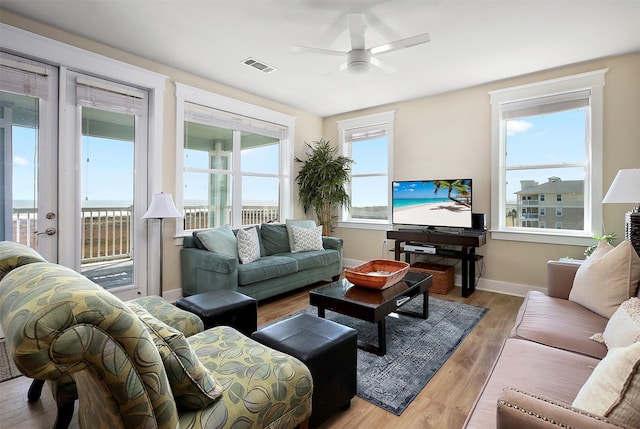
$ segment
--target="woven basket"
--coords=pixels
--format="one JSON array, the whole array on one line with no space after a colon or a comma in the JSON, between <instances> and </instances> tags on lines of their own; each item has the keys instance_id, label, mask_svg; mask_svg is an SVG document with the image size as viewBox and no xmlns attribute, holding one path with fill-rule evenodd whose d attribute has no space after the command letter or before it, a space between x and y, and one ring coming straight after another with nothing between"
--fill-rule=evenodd
<instances>
[{"instance_id":1,"label":"woven basket","mask_svg":"<svg viewBox=\"0 0 640 429\"><path fill-rule=\"evenodd\" d=\"M412 265L410 269L411 271L430 274L432 275L432 286L430 289L430 293L442 294L446 294L454 287L454 267L452 266L440 264L433 264L421 262L417 262Z\"/></svg>"},{"instance_id":2,"label":"woven basket","mask_svg":"<svg viewBox=\"0 0 640 429\"><path fill-rule=\"evenodd\" d=\"M359 266L345 270L345 276L347 280L357 286L365 287L373 289L383 289L392 285L398 282L404 277L410 266L407 262L391 260L381 260L373 260Z\"/></svg>"}]
</instances>

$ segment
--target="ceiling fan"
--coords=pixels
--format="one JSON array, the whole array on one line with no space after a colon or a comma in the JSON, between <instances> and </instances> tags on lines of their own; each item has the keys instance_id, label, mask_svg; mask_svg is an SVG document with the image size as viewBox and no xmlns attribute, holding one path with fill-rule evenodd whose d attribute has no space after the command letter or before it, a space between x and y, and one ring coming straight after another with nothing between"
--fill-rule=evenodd
<instances>
[{"instance_id":1,"label":"ceiling fan","mask_svg":"<svg viewBox=\"0 0 640 429\"><path fill-rule=\"evenodd\" d=\"M364 14L347 14L351 45L351 50L347 52L293 45L292 50L299 52L303 52L341 56L346 56L347 60L339 66L340 70L348 70L353 73L365 73L372 65L391 73L397 71L394 67L379 60L374 56L426 43L430 41L429 33L425 33L370 48L365 48L365 30L366 28Z\"/></svg>"}]
</instances>

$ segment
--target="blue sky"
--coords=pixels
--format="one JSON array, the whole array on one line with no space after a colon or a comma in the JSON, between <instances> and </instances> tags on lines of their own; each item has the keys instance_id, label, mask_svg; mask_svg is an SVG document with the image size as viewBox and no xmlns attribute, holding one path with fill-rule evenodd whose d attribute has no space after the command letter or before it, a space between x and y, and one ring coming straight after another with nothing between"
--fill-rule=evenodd
<instances>
[{"instance_id":1,"label":"blue sky","mask_svg":"<svg viewBox=\"0 0 640 429\"><path fill-rule=\"evenodd\" d=\"M530 165L542 166L551 164L584 162L585 152L585 131L586 127L584 109L580 109L551 114L507 121L507 147L506 162L507 166ZM513 170L507 173L507 184L506 195L507 201L516 200L515 192L521 189L520 180L535 180L539 183L546 183L549 176L557 176L564 180L584 180L584 168L557 168L551 169L539 168L531 170Z\"/></svg>"},{"instance_id":2,"label":"blue sky","mask_svg":"<svg viewBox=\"0 0 640 429\"><path fill-rule=\"evenodd\" d=\"M585 116L583 110L570 111L509 121L507 131L507 165L535 164L542 165L563 162L582 162L584 158L584 144ZM83 171L82 197L94 201L112 200L131 201L133 197L131 143L86 137L82 163L88 170ZM13 159L15 200L32 200L34 193L33 189L35 130L14 127L14 148ZM558 169L516 170L508 173L507 200L515 200L514 192L520 190L520 180L529 179L544 183L549 176L556 175L565 180L583 180L583 168L562 168ZM359 161L352 166L354 174L378 172L375 166L388 157L384 151L386 138L379 138L366 142L353 144L353 157ZM242 162L244 171L274 174L277 170L278 151L276 144L259 149L243 151ZM386 192L379 192L386 187L383 180L374 177L359 179L353 183L354 191L361 197L353 201L355 206L386 205ZM278 194L277 179L244 178L243 195L245 201L276 201ZM207 179L193 181L186 180L184 192L185 200L201 199L206 193ZM207 163L206 154L192 152L186 161L186 166L206 168ZM417 173L413 180L452 179L429 177ZM85 162L88 155L90 163Z\"/></svg>"}]
</instances>

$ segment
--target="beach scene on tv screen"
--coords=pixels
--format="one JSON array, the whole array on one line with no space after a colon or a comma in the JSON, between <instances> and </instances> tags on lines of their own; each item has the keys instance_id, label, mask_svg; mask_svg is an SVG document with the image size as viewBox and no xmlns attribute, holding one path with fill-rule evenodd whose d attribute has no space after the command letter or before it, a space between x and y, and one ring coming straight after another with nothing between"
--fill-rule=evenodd
<instances>
[{"instance_id":1,"label":"beach scene on tv screen","mask_svg":"<svg viewBox=\"0 0 640 429\"><path fill-rule=\"evenodd\" d=\"M393 222L397 224L430 226L471 227L471 179L457 180L404 181L393 182Z\"/></svg>"}]
</instances>

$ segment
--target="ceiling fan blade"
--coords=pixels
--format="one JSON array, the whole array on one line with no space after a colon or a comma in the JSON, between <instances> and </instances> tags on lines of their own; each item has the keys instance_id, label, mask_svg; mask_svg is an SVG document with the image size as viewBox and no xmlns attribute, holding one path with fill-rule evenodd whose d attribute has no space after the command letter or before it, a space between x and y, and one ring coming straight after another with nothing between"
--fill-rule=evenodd
<instances>
[{"instance_id":1,"label":"ceiling fan blade","mask_svg":"<svg viewBox=\"0 0 640 429\"><path fill-rule=\"evenodd\" d=\"M365 49L365 22L363 14L348 14L348 23L350 35L351 43L351 49L354 50Z\"/></svg>"},{"instance_id":2,"label":"ceiling fan blade","mask_svg":"<svg viewBox=\"0 0 640 429\"><path fill-rule=\"evenodd\" d=\"M404 39L380 45L376 47L371 48L370 51L373 55L377 54L377 55L394 51L426 43L430 41L429 33L424 33Z\"/></svg>"},{"instance_id":3,"label":"ceiling fan blade","mask_svg":"<svg viewBox=\"0 0 640 429\"><path fill-rule=\"evenodd\" d=\"M375 66L389 73L394 73L398 70L396 68L388 64L377 59L378 58L371 57L370 59L370 63Z\"/></svg>"},{"instance_id":4,"label":"ceiling fan blade","mask_svg":"<svg viewBox=\"0 0 640 429\"><path fill-rule=\"evenodd\" d=\"M338 51L318 48L306 47L302 46L292 45L291 50L295 52L303 52L310 53L327 55L344 56L348 53L346 52Z\"/></svg>"}]
</instances>

